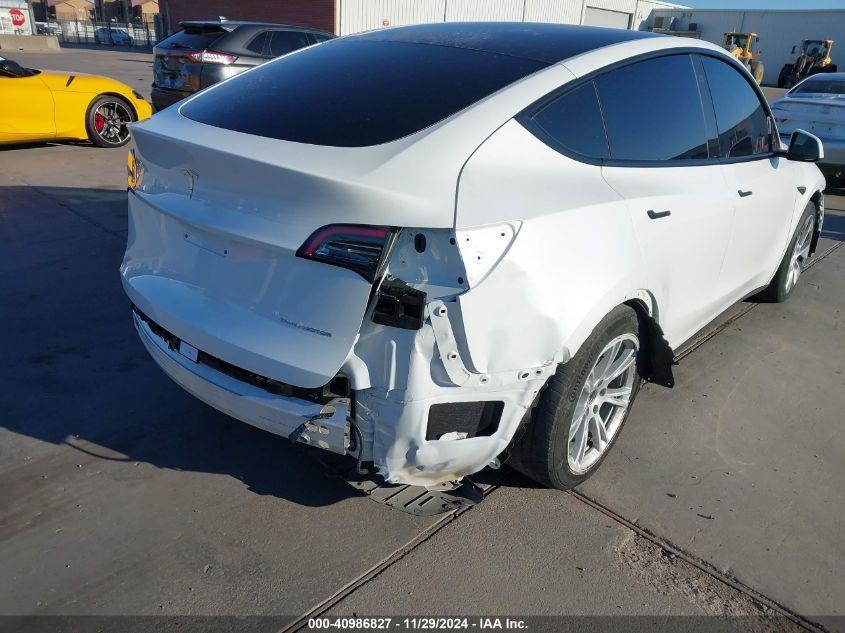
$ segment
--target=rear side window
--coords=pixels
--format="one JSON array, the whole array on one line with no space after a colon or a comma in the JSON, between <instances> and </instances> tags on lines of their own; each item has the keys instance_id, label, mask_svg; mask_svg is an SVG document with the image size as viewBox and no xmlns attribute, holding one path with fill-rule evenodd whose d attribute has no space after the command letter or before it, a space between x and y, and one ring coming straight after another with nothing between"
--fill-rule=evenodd
<instances>
[{"instance_id":1,"label":"rear side window","mask_svg":"<svg viewBox=\"0 0 845 633\"><path fill-rule=\"evenodd\" d=\"M732 158L766 154L771 151L768 117L757 94L748 81L739 71L723 61L710 57L703 57L702 62L706 73L715 110L722 156Z\"/></svg>"},{"instance_id":2,"label":"rear side window","mask_svg":"<svg viewBox=\"0 0 845 633\"><path fill-rule=\"evenodd\" d=\"M199 50L211 47L213 43L227 33L227 31L217 26L209 25L211 26L188 26L170 36L157 45L163 48L186 49L195 49Z\"/></svg>"},{"instance_id":3,"label":"rear side window","mask_svg":"<svg viewBox=\"0 0 845 633\"><path fill-rule=\"evenodd\" d=\"M419 131L450 116L512 83L547 66L545 62L469 49L402 42L377 41L353 37L332 40L258 67L201 93L180 109L184 116L209 125L260 136L316 145L358 147L386 143Z\"/></svg>"},{"instance_id":4,"label":"rear side window","mask_svg":"<svg viewBox=\"0 0 845 633\"><path fill-rule=\"evenodd\" d=\"M246 45L246 49L258 55L262 55L265 54L265 49L269 36L269 31L263 31L255 37Z\"/></svg>"},{"instance_id":5,"label":"rear side window","mask_svg":"<svg viewBox=\"0 0 845 633\"><path fill-rule=\"evenodd\" d=\"M804 81L790 91L789 94L835 94L840 95L845 94L845 80L837 79L836 80L825 77L813 77Z\"/></svg>"},{"instance_id":6,"label":"rear side window","mask_svg":"<svg viewBox=\"0 0 845 633\"><path fill-rule=\"evenodd\" d=\"M624 66L601 75L595 81L605 122L612 160L645 161L692 160L709 158L706 130L701 98L690 55L674 55L651 59Z\"/></svg>"},{"instance_id":7,"label":"rear side window","mask_svg":"<svg viewBox=\"0 0 845 633\"><path fill-rule=\"evenodd\" d=\"M270 36L269 55L277 57L310 45L312 43L307 33L294 31L271 31Z\"/></svg>"},{"instance_id":8,"label":"rear side window","mask_svg":"<svg viewBox=\"0 0 845 633\"><path fill-rule=\"evenodd\" d=\"M594 84L589 82L557 98L532 117L534 123L566 153L570 152L594 159L605 159L610 157L604 126Z\"/></svg>"}]
</instances>

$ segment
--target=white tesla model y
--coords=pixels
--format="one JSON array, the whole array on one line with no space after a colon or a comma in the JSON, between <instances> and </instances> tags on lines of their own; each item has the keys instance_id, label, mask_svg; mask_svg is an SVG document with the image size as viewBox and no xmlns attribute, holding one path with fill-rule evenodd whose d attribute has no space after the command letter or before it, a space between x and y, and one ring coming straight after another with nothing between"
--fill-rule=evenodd
<instances>
[{"instance_id":1,"label":"white tesla model y","mask_svg":"<svg viewBox=\"0 0 845 633\"><path fill-rule=\"evenodd\" d=\"M223 82L132 128L138 151L130 156L129 239L121 274L141 340L163 370L193 395L237 419L315 447L354 457L390 482L448 489L464 477L509 457L515 466L546 485L569 488L594 473L618 437L643 379L671 386L673 353L728 306L754 293L779 302L789 296L817 241L823 219L823 178L814 163L824 153L817 138L798 130L783 149L769 107L751 75L727 53L709 43L633 31L544 24L459 23L402 27L340 38L288 55Z\"/></svg>"}]
</instances>

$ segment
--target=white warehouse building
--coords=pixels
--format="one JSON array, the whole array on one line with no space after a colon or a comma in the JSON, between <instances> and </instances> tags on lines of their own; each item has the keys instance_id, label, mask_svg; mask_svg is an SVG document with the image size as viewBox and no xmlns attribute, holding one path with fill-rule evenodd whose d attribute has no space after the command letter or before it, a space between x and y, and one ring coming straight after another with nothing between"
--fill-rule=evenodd
<instances>
[{"instance_id":1,"label":"white warehouse building","mask_svg":"<svg viewBox=\"0 0 845 633\"><path fill-rule=\"evenodd\" d=\"M678 8L682 5L656 0L335 0L336 33L343 35L385 27L420 23L470 21L501 21L567 23L641 30L654 10Z\"/></svg>"},{"instance_id":2,"label":"white warehouse building","mask_svg":"<svg viewBox=\"0 0 845 633\"><path fill-rule=\"evenodd\" d=\"M760 37L758 45L765 70L763 82L775 86L781 68L792 61L792 48L806 39L835 40L832 52L832 60L840 69L845 70L845 10L726 10L704 9L674 9L660 8L654 10L647 19L646 28L663 28L697 37L721 45L724 32L754 32Z\"/></svg>"}]
</instances>

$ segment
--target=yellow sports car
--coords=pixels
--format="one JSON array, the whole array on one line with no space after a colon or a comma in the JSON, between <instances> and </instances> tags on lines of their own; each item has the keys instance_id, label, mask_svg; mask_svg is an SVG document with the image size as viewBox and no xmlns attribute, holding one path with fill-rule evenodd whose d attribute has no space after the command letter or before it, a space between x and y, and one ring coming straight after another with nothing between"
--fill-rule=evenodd
<instances>
[{"instance_id":1,"label":"yellow sports car","mask_svg":"<svg viewBox=\"0 0 845 633\"><path fill-rule=\"evenodd\" d=\"M35 70L23 67L9 59L0 57L0 145L36 141L63 140L89 140L99 147L120 147L129 141L128 123L151 117L152 109L142 96L125 84L104 77L74 73Z\"/></svg>"}]
</instances>

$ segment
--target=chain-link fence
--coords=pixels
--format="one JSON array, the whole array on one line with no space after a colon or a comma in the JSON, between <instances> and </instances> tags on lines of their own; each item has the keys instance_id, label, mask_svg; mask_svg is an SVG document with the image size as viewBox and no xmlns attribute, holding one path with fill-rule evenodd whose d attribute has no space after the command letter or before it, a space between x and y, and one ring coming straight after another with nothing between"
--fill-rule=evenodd
<instances>
[{"instance_id":1,"label":"chain-link fence","mask_svg":"<svg viewBox=\"0 0 845 633\"><path fill-rule=\"evenodd\" d=\"M111 47L116 46L124 46L132 48L151 48L164 37L161 30L155 22L135 22L121 23L112 21L106 22L71 20L57 20L40 26L39 30L43 29L45 33L56 35L62 43L77 44L98 45Z\"/></svg>"}]
</instances>

